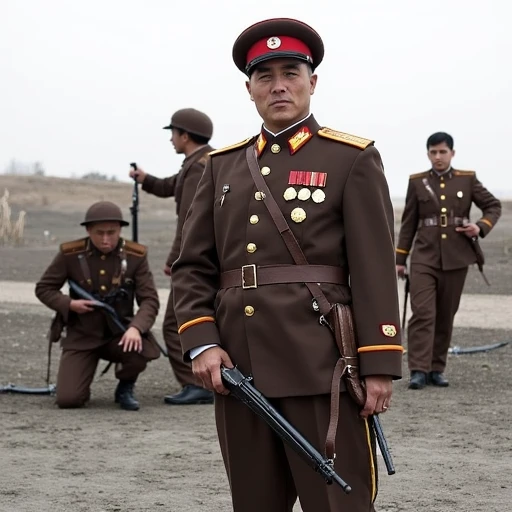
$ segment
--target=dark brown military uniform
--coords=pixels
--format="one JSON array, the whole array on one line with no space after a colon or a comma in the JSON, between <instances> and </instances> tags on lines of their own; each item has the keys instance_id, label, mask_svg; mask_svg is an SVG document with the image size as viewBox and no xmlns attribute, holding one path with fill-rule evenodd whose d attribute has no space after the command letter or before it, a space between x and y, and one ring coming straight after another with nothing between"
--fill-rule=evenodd
<instances>
[{"instance_id":1,"label":"dark brown military uniform","mask_svg":"<svg viewBox=\"0 0 512 512\"><path fill-rule=\"evenodd\" d=\"M259 136L211 154L184 228L181 254L172 269L176 311L185 358L191 349L210 343L220 344L244 373L253 375L255 386L276 403L290 421L322 452L329 418L329 396L332 374L339 355L331 331L320 324L310 293L299 276L287 282L278 278L262 280L268 266L293 271L294 263L253 182L245 159L246 147L256 146L261 172L310 264L343 268L351 283L320 283L329 301L353 304L362 377L380 374L400 378L402 352L398 330L399 318L393 244L393 212L380 156L371 141L323 128L311 117L276 136L263 129ZM263 422L234 398L216 395L216 421L236 511L290 512L298 492L303 511L349 510L353 512L372 511L377 489L374 442L366 421L360 418L353 402L343 392L338 430L336 469L354 488L348 496L334 486L328 486L281 443ZM259 285L245 289L241 286L243 266L249 273L253 268ZM227 271L238 271L237 284L226 284Z\"/></svg>"},{"instance_id":2,"label":"dark brown military uniform","mask_svg":"<svg viewBox=\"0 0 512 512\"><path fill-rule=\"evenodd\" d=\"M195 194L198 184L205 167L207 154L213 150L212 146L206 145L190 155L185 159L179 173L163 179L147 175L142 185L143 190L159 197L175 197L176 204L177 222L176 232L172 247L166 262L167 266L172 267L180 252L182 231L184 221ZM163 324L163 334L172 368L179 383L183 386L191 384L198 384L191 370L190 364L183 361L181 346L178 333L178 327L173 307L172 286L170 292Z\"/></svg>"},{"instance_id":3,"label":"dark brown military uniform","mask_svg":"<svg viewBox=\"0 0 512 512\"><path fill-rule=\"evenodd\" d=\"M454 317L458 309L468 267L476 262L476 255L473 243L465 234L456 232L455 228L469 221L470 209L474 202L484 215L475 223L480 227L480 237L486 237L501 216L501 203L479 182L474 171L462 171L453 169L442 175L429 171L411 175L408 188L396 254L396 265L405 265L415 237L414 249L411 255L410 282L410 291L412 315L408 327L408 358L410 371L444 372L451 337Z\"/></svg>"},{"instance_id":4,"label":"dark brown military uniform","mask_svg":"<svg viewBox=\"0 0 512 512\"><path fill-rule=\"evenodd\" d=\"M91 243L89 237L62 244L59 252L36 285L36 295L41 302L57 312L56 321L62 320L66 327L66 334L61 342L63 348L57 382L57 404L61 407L79 407L89 399L91 383L99 360L104 359L116 363L116 377L121 380L134 381L145 368L148 361L159 357L159 350L150 331L158 313L159 301L152 274L148 265L146 247L134 242L121 239L116 250L104 255ZM88 292L111 304L128 327L136 327L143 336L143 353L125 352L118 344L122 334L101 310L77 315L69 309L71 300L79 298L63 294L60 290L69 278ZM138 302L139 310L134 314L134 300Z\"/></svg>"}]
</instances>

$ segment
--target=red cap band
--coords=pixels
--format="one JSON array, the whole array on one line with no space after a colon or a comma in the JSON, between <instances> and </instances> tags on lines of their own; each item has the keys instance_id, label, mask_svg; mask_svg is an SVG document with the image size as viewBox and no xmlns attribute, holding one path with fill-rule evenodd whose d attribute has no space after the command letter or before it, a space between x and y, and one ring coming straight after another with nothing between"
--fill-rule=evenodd
<instances>
[{"instance_id":1,"label":"red cap band","mask_svg":"<svg viewBox=\"0 0 512 512\"><path fill-rule=\"evenodd\" d=\"M258 57L268 54L280 52L295 53L304 55L312 59L312 54L308 46L300 40L296 38L287 36L278 36L274 37L266 38L259 41L252 46L247 53L246 63L248 64Z\"/></svg>"}]
</instances>

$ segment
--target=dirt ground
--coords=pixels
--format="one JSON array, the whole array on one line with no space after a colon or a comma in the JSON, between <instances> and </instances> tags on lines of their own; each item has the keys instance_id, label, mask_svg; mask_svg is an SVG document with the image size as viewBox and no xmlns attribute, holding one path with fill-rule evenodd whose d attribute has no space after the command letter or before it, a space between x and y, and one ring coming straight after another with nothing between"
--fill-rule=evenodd
<instances>
[{"instance_id":1,"label":"dirt ground","mask_svg":"<svg viewBox=\"0 0 512 512\"><path fill-rule=\"evenodd\" d=\"M191 512L231 510L229 490L217 442L212 406L168 407L163 402L163 395L179 389L166 360L162 358L152 363L138 381L137 394L142 409L134 413L119 410L112 400L115 383L112 372L94 380L90 405L84 410L58 410L49 396L0 394L0 512ZM378 512L448 511L453 512L487 512L512 510L512 388L508 379L512 372L512 344L485 354L450 356L447 374L452 384L448 389L407 390L407 379L397 382L391 409L381 418L398 473L387 476L379 457L380 485L377 507ZM61 242L83 236L78 225L88 204L104 196L122 203L127 217L132 193L130 185L110 184L107 195L99 184L87 184L61 180L36 179L30 183L0 175L0 195L9 187L14 215L22 208L28 212L24 243L21 247L0 247L0 280L34 281L39 278ZM46 370L46 332L52 313L44 307L0 301L0 386L9 383L43 387ZM512 294L512 206L507 202L501 222L483 245L487 258L486 273L493 286L487 289L477 272L471 270L464 293L490 293L506 295ZM150 259L159 288L169 286L161 270L175 226L174 203L141 194L140 241L150 246ZM472 346L501 341L512 341L512 331L457 327L452 345ZM54 346L51 382L55 382L59 350ZM496 309L500 310L500 297L496 295ZM155 333L162 339L159 323ZM404 357L404 376L408 372Z\"/></svg>"}]
</instances>

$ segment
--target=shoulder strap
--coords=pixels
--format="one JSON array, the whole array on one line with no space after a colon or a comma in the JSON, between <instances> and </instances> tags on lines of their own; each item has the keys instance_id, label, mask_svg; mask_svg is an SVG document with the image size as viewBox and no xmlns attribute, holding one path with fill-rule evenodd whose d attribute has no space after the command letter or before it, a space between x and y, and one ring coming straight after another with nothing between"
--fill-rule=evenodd
<instances>
[{"instance_id":1,"label":"shoulder strap","mask_svg":"<svg viewBox=\"0 0 512 512\"><path fill-rule=\"evenodd\" d=\"M281 235L284 242L296 265L308 265L308 262L300 246L269 189L261 173L256 157L254 148L251 144L246 150L246 158L252 178L258 190L264 194L263 201ZM313 297L317 302L321 313L324 317L331 311L331 306L318 284L314 283L305 283Z\"/></svg>"}]
</instances>

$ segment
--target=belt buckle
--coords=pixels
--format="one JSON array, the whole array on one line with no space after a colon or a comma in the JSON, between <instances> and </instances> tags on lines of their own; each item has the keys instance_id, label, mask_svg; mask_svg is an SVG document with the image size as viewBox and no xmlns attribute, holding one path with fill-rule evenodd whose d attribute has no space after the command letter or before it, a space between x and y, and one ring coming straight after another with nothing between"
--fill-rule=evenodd
<instances>
[{"instance_id":1,"label":"belt buckle","mask_svg":"<svg viewBox=\"0 0 512 512\"><path fill-rule=\"evenodd\" d=\"M441 227L446 227L448 226L447 215L445 214L441 214L440 217Z\"/></svg>"},{"instance_id":2,"label":"belt buckle","mask_svg":"<svg viewBox=\"0 0 512 512\"><path fill-rule=\"evenodd\" d=\"M242 289L257 289L257 276L256 267L255 263L250 265L245 265L241 267L242 275Z\"/></svg>"}]
</instances>

